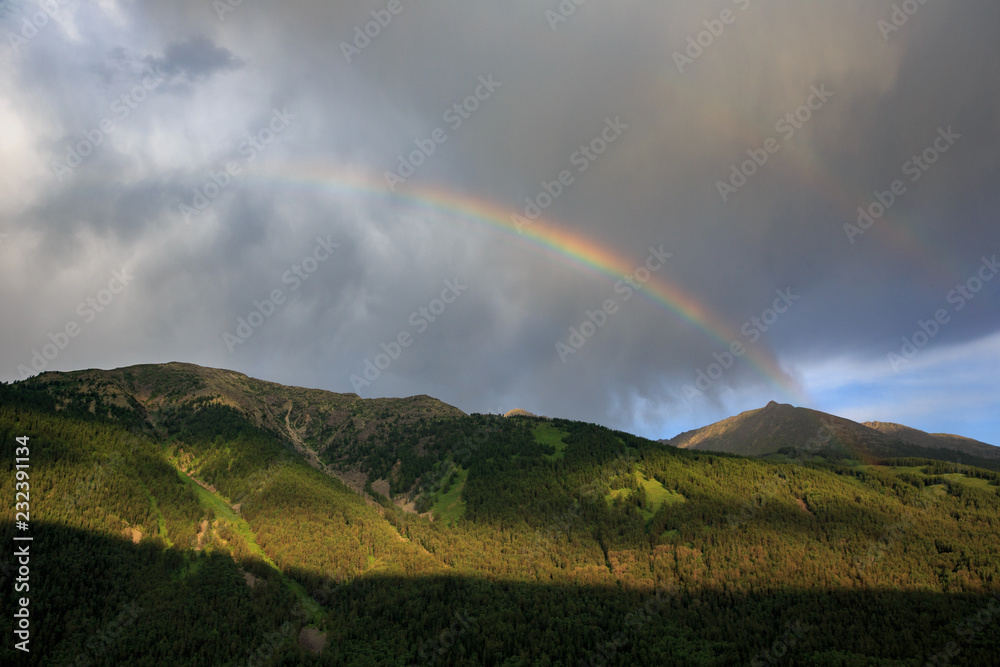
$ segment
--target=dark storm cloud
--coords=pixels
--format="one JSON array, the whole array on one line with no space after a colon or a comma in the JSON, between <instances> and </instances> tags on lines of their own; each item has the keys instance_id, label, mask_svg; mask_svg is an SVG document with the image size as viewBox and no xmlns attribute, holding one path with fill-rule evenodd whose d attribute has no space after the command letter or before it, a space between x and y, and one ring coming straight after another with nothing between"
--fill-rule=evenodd
<instances>
[{"instance_id":1,"label":"dark storm cloud","mask_svg":"<svg viewBox=\"0 0 1000 667\"><path fill-rule=\"evenodd\" d=\"M208 38L202 35L197 35L178 41L172 42L166 46L163 57L147 57L146 62L170 76L182 75L189 81L202 81L216 73L243 67L245 63L226 48L217 46Z\"/></svg>"},{"instance_id":2,"label":"dark storm cloud","mask_svg":"<svg viewBox=\"0 0 1000 667\"><path fill-rule=\"evenodd\" d=\"M177 358L240 370L295 384L352 392L351 378L403 332L414 340L362 395L430 393L470 411L518 407L665 434L786 396L749 363L736 363L699 399L683 393L732 341L748 344L762 363L777 359L791 379L817 383L815 370L840 358L885 369L885 355L977 270L983 254L1000 253L995 212L999 89L989 68L1000 56L992 33L1000 14L996 3L926 4L886 39L878 22L891 19L893 2L586 3L561 22L557 2L403 4L388 20L382 3L291 2L279 6L235 5L221 16L206 2L79 6L11 59L2 81L11 91L0 112L12 130L2 158L21 167L0 186L6 271L23 277L4 296L30 315L23 324L2 324L8 373L102 281L112 265L133 261L138 277L128 293L52 364L67 368L130 360ZM437 129L447 136L399 190L417 197L429 187L519 213L566 169L574 176L544 214L639 266L652 245L674 253L658 276L687 293L720 323L714 336L648 298L630 299L564 364L555 347L608 299L616 299L615 281L514 234L390 193L378 183ZM996 333L1000 280L955 315L933 344L941 350ZM53 178L51 164L107 117L117 120L114 132L66 179ZM289 298L231 353L222 338L277 288ZM907 186L884 217L853 238L844 229L898 178ZM752 344L740 330L788 288L801 298ZM310 255L321 237L341 244L294 293L283 275ZM912 183L903 165L949 129L961 137ZM422 331L409 320L457 278L469 287ZM111 106L141 83L147 64L166 81L119 121ZM780 147L723 201L718 187L771 139ZM579 150L598 137L610 118L629 127L580 171ZM455 126L449 113L489 77L500 84ZM215 187L206 207L186 222L181 209ZM812 100L808 121L777 123ZM267 127L275 111L293 116L279 133ZM724 8L732 10L732 23L715 24ZM678 71L677 53L693 56Z\"/></svg>"}]
</instances>

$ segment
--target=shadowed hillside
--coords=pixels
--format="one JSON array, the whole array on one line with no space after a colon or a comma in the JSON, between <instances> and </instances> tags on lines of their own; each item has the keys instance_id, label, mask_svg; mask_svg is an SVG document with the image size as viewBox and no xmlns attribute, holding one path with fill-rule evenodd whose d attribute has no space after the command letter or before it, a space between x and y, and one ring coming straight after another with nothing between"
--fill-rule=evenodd
<instances>
[{"instance_id":1,"label":"shadowed hillside","mask_svg":"<svg viewBox=\"0 0 1000 667\"><path fill-rule=\"evenodd\" d=\"M430 420L465 416L462 411L430 397L363 399L355 394L340 394L323 390L285 386L252 378L237 372L175 362L161 365L141 365L112 370L88 370L65 373L44 373L17 385L26 390L48 394L59 408L81 403L92 412L100 412L124 424L137 425L155 432L162 432L164 423L177 413L196 405L225 406L234 409L256 427L266 430L280 438L314 466L340 473L347 482L359 479L358 490L367 482L389 475L398 458L392 430Z\"/></svg>"},{"instance_id":2,"label":"shadowed hillside","mask_svg":"<svg viewBox=\"0 0 1000 667\"><path fill-rule=\"evenodd\" d=\"M936 433L932 434L899 424L884 422L865 422L864 425L895 439L914 445L930 449L939 449L956 451L974 457L985 459L1000 459L1000 447L984 443L957 435Z\"/></svg>"},{"instance_id":3,"label":"shadowed hillside","mask_svg":"<svg viewBox=\"0 0 1000 667\"><path fill-rule=\"evenodd\" d=\"M248 416L250 407L225 403L185 374L171 374L173 393L158 406L152 396L168 394L153 385L141 402L128 384L118 395L57 373L35 381L0 386L0 441L8 470L0 479L0 496L14 497L14 437L27 436L30 450L32 653L26 658L3 646L2 664L177 665L580 665L881 664L922 665L935 655L955 665L986 664L1000 647L1000 540L1000 473L923 458L864 464L817 460L767 460L678 449L592 424L564 420L490 415L446 416L393 425L399 453L428 464L413 480L423 514L404 511L373 487L369 500L301 457L284 433ZM0 540L10 545L16 528L10 503L0 512ZM0 559L0 579L9 587L16 571L8 550Z\"/></svg>"}]
</instances>

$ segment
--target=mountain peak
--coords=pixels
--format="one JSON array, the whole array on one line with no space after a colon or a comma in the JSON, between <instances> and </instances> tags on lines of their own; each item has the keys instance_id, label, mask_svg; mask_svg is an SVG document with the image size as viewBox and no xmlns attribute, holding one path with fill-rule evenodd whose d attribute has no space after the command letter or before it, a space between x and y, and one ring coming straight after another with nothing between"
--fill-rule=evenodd
<instances>
[{"instance_id":1,"label":"mountain peak","mask_svg":"<svg viewBox=\"0 0 1000 667\"><path fill-rule=\"evenodd\" d=\"M760 456L789 451L809 451L815 453L817 448L836 455L865 459L876 457L924 456L950 461L957 454L978 458L980 462L1000 459L1000 448L958 436L942 434L930 434L897 424L882 422L869 422L862 424L830 414L780 403L772 400L764 408L748 411L702 428L682 433L668 442L678 448L726 452L749 456Z\"/></svg>"}]
</instances>

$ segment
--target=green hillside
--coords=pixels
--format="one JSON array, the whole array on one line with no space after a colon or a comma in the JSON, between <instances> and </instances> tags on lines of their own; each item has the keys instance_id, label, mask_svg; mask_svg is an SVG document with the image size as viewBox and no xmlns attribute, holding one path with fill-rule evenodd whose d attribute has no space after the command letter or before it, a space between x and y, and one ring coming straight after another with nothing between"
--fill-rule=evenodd
<instances>
[{"instance_id":1,"label":"green hillside","mask_svg":"<svg viewBox=\"0 0 1000 667\"><path fill-rule=\"evenodd\" d=\"M363 472L370 481L391 477L392 486L408 492L417 473L409 467L392 470L399 458L397 443L401 432L408 433L430 420L465 416L460 410L427 396L392 399L362 399L356 395L285 386L252 378L240 373L181 363L142 365L112 370L89 370L66 373L45 373L18 384L26 393L42 396L58 410L85 411L112 419L117 423L163 434L164 423L202 403L229 407L245 421L275 437L315 465L325 465L342 472Z\"/></svg>"},{"instance_id":2,"label":"green hillside","mask_svg":"<svg viewBox=\"0 0 1000 667\"><path fill-rule=\"evenodd\" d=\"M369 499L339 481L333 468L303 454L286 429L274 428L267 406L285 397L277 384L264 393L224 388L211 370L170 366L95 375L52 374L0 388L0 440L7 470L0 478L3 499L14 498L16 436L29 436L31 501L31 654L15 651L8 640L0 651L3 664L56 665L857 665L992 664L1000 646L1000 475L990 470L913 458L859 464L801 457L769 460L683 450L590 424L553 419L456 414L429 398L393 404L404 415L366 411L368 435L339 434L357 470L368 470ZM0 539L15 545L13 502L0 515ZM295 407L322 412L321 403L302 400L286 415L290 424L311 423ZM6 548L0 574L7 591L14 584L13 548ZM392 502L370 484L379 478L401 484ZM12 638L12 612L4 614L5 635Z\"/></svg>"}]
</instances>

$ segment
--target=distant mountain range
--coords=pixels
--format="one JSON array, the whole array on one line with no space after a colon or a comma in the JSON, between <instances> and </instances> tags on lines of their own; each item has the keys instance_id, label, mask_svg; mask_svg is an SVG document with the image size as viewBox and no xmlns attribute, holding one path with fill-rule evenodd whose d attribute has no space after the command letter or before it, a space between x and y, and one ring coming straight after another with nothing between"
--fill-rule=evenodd
<instances>
[{"instance_id":1,"label":"distant mountain range","mask_svg":"<svg viewBox=\"0 0 1000 667\"><path fill-rule=\"evenodd\" d=\"M994 447L955 436L928 434L892 424L863 424L777 402L680 436L667 445L593 424L511 410L506 414L469 414L429 396L377 399L266 382L233 371L170 363L105 370L49 372L12 384L0 383L0 455L9 469L0 478L0 543L0 589L19 592L0 629L31 651L0 645L0 665L279 666L388 665L678 665L796 664L809 665L938 664L968 629L955 664L995 665L1000 645L1000 540L1000 460Z\"/></svg>"},{"instance_id":2,"label":"distant mountain range","mask_svg":"<svg viewBox=\"0 0 1000 667\"><path fill-rule=\"evenodd\" d=\"M274 434L290 444L311 465L336 476L360 493L365 482L391 486L392 495L413 491L414 476L400 476L397 464L404 449L437 456L433 442L415 434L422 422L467 416L462 410L429 396L363 399L356 394L287 386L253 378L235 371L203 367L189 363L173 362L104 370L92 369L62 373L48 372L19 383L22 387L61 397L67 403L89 395L94 411L98 406L126 421L134 420L148 428L196 400L234 409L253 425ZM859 423L830 414L772 401L762 408L745 412L659 442L683 449L722 452L754 457L815 455L831 459L869 460L879 458L923 457L1000 470L1000 447L952 434L931 434L902 425L884 422ZM517 408L504 415L534 417L533 413Z\"/></svg>"},{"instance_id":3,"label":"distant mountain range","mask_svg":"<svg viewBox=\"0 0 1000 667\"><path fill-rule=\"evenodd\" d=\"M860 423L818 411L772 402L763 408L747 411L707 426L683 433L661 442L683 449L723 452L756 457L775 455L817 455L829 458L847 458L865 460L876 458L922 457L963 463L996 469L1000 464L1000 448L958 435L929 433L898 424L882 422Z\"/></svg>"}]
</instances>

